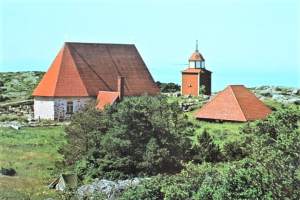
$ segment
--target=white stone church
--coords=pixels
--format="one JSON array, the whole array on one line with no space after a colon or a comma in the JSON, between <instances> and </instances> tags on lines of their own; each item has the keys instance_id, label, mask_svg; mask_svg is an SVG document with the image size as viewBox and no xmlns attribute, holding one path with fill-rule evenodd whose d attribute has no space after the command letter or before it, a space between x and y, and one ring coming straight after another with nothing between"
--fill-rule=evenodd
<instances>
[{"instance_id":1,"label":"white stone church","mask_svg":"<svg viewBox=\"0 0 300 200\"><path fill-rule=\"evenodd\" d=\"M151 95L155 95L159 93L159 89L156 85L142 58L134 45L128 44L106 44L84 43L74 43L66 42L56 57L48 70L38 85L33 92L34 100L34 115L35 119L44 119L57 120L69 118L75 112L86 105L89 101L97 99L98 103L97 108L103 109L105 105L114 103L116 101L120 100L125 96L137 96L145 94Z\"/></svg>"}]
</instances>

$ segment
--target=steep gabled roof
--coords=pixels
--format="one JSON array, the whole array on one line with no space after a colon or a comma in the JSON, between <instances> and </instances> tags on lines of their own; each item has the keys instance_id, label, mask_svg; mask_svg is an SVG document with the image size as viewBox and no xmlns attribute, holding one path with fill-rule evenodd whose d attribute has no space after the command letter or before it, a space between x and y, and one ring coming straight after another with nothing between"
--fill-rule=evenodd
<instances>
[{"instance_id":1,"label":"steep gabled roof","mask_svg":"<svg viewBox=\"0 0 300 200\"><path fill-rule=\"evenodd\" d=\"M73 96L97 96L99 91L117 91L117 80L119 75L125 77L125 81L124 96L137 96L146 93L153 95L160 92L139 53L134 45L126 44L106 44L84 43L71 43L67 42L60 51L47 72L33 93L33 96L50 96L54 97Z\"/></svg>"},{"instance_id":2,"label":"steep gabled roof","mask_svg":"<svg viewBox=\"0 0 300 200\"><path fill-rule=\"evenodd\" d=\"M242 85L230 85L222 91L217 94L214 98L197 111L196 118L201 119L214 120L237 121L249 121L253 120L262 119L272 112L265 104L258 99L255 95Z\"/></svg>"},{"instance_id":3,"label":"steep gabled roof","mask_svg":"<svg viewBox=\"0 0 300 200\"><path fill-rule=\"evenodd\" d=\"M35 96L89 96L86 88L75 65L74 61L71 55L70 49L66 47L61 49L47 72L44 76L39 84L32 94Z\"/></svg>"},{"instance_id":4,"label":"steep gabled roof","mask_svg":"<svg viewBox=\"0 0 300 200\"><path fill-rule=\"evenodd\" d=\"M117 100L118 102L119 96L119 92L103 91L99 91L97 98L98 102L96 106L97 109L103 110L106 105L111 105L115 103Z\"/></svg>"}]
</instances>

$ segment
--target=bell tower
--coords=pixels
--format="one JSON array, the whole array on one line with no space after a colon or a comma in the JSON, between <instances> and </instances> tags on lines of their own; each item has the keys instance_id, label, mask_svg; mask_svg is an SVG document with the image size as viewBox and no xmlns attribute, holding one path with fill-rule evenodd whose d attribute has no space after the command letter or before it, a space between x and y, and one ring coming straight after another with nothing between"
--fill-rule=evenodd
<instances>
[{"instance_id":1,"label":"bell tower","mask_svg":"<svg viewBox=\"0 0 300 200\"><path fill-rule=\"evenodd\" d=\"M198 41L196 41L196 46L195 50L192 54L189 59L189 66L183 71L182 72L182 78L181 93L182 95L191 96L207 95L211 95L211 71L207 70L205 64L205 60L201 53L199 52L198 47Z\"/></svg>"},{"instance_id":2,"label":"bell tower","mask_svg":"<svg viewBox=\"0 0 300 200\"><path fill-rule=\"evenodd\" d=\"M198 40L196 40L196 45L195 52L190 56L189 61L189 67L192 68L205 68L205 60L201 54L199 53L198 46Z\"/></svg>"}]
</instances>

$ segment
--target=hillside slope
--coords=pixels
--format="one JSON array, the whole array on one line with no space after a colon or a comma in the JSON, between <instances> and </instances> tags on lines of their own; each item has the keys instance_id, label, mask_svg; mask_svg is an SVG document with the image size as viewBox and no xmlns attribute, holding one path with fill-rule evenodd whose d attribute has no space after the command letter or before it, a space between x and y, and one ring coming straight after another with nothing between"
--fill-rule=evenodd
<instances>
[{"instance_id":1,"label":"hillside slope","mask_svg":"<svg viewBox=\"0 0 300 200\"><path fill-rule=\"evenodd\" d=\"M28 71L26 72L6 72L0 73L0 101L1 103L8 102L30 99L33 90L39 82L42 77L44 73L45 72L33 71Z\"/></svg>"}]
</instances>

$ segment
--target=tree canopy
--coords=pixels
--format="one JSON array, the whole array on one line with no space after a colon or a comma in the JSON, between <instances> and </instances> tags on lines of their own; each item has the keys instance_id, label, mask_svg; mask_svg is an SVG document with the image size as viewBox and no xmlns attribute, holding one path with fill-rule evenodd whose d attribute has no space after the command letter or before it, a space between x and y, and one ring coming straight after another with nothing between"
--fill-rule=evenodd
<instances>
[{"instance_id":1,"label":"tree canopy","mask_svg":"<svg viewBox=\"0 0 300 200\"><path fill-rule=\"evenodd\" d=\"M66 160L70 163L75 160L76 171L81 178L101 178L120 179L138 176L150 177L137 186L128 189L121 194L120 199L233 199L300 199L300 112L298 107L283 107L274 112L265 119L245 124L239 133L245 139L228 142L221 146L214 142L214 138L206 128L199 135L191 119L180 110L178 103L162 96L157 97L143 96L141 97L128 97L118 104L108 107L103 111L94 110L94 106L88 107L83 111L74 115L70 125L66 128L67 136L69 143L65 151Z\"/></svg>"},{"instance_id":2,"label":"tree canopy","mask_svg":"<svg viewBox=\"0 0 300 200\"><path fill-rule=\"evenodd\" d=\"M249 138L248 143L245 147L250 154L246 157L236 161L220 163L216 165L212 163L202 163L201 165L189 164L178 174L169 176L158 176L146 181L142 184L128 190L123 193L121 199L146 199L150 195L154 199L202 199L206 200L215 199L300 199L300 135L299 128L300 112L296 109L289 107L275 112L266 119L249 124L246 128L242 130L241 134L247 134Z\"/></svg>"},{"instance_id":3,"label":"tree canopy","mask_svg":"<svg viewBox=\"0 0 300 200\"><path fill-rule=\"evenodd\" d=\"M194 131L192 126L187 117L182 112L176 102L169 103L165 97L156 97L144 96L142 97L130 97L126 98L121 102L114 106L108 107L102 112L89 108L75 115L72 119L70 126L66 129L69 140L69 145L76 147L71 150L76 154L69 160L72 160L80 158L79 169L80 174L84 176L118 178L123 178L140 175L155 175L159 173L169 173L178 172L182 167L181 161L186 159L187 152L190 148L191 142L190 136L192 136Z\"/></svg>"}]
</instances>

